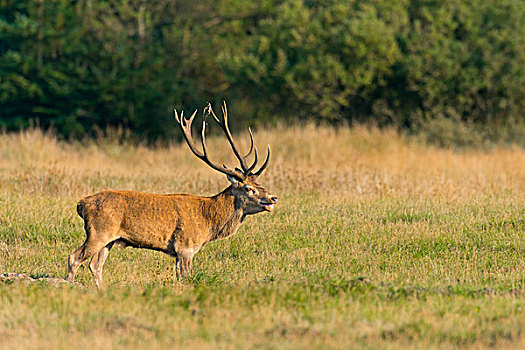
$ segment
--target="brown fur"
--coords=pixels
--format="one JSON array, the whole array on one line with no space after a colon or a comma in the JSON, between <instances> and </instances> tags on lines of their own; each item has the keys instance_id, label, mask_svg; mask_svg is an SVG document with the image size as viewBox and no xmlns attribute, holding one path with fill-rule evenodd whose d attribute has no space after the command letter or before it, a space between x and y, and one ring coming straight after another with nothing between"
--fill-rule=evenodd
<instances>
[{"instance_id":1,"label":"brown fur","mask_svg":"<svg viewBox=\"0 0 525 350\"><path fill-rule=\"evenodd\" d=\"M229 237L235 233L245 216L267 210L271 211L277 199L257 183L253 175L241 181L228 177L232 184L222 192L212 197L204 197L185 194L167 194L163 195L126 191L105 191L83 198L78 202L77 211L80 217L84 219L86 235L86 240L80 248L70 255L68 265L68 281L73 282L77 270L81 263L93 256L90 267L98 288L102 288L102 267L113 244L156 250L176 257L176 275L190 275L193 255L208 242Z\"/></svg>"}]
</instances>

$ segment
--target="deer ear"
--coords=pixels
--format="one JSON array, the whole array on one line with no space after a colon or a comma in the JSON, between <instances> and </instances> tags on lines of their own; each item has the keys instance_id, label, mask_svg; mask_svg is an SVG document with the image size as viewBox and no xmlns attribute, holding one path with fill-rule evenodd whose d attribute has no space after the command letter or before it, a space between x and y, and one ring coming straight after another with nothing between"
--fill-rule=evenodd
<instances>
[{"instance_id":1,"label":"deer ear","mask_svg":"<svg viewBox=\"0 0 525 350\"><path fill-rule=\"evenodd\" d=\"M227 178L232 184L236 184L240 181L238 179L232 176L228 175L227 174Z\"/></svg>"}]
</instances>

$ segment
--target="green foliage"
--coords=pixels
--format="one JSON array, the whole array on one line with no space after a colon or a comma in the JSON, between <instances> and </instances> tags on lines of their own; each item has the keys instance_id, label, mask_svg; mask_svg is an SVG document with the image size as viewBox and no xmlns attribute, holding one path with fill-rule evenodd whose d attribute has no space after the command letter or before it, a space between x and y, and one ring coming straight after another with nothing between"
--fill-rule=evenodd
<instances>
[{"instance_id":1,"label":"green foliage","mask_svg":"<svg viewBox=\"0 0 525 350\"><path fill-rule=\"evenodd\" d=\"M164 126L170 117L171 95L184 95L183 88L173 84L172 79L175 65L167 66L165 58L166 54L160 40L150 40L159 28L155 28L153 21L161 21L139 4L104 2L78 4L73 6L67 1L56 0L43 2L18 2L10 8L3 8L5 14L0 23L8 37L2 40L0 71L2 72L0 100L2 105L1 122L10 129L27 127L31 119L38 120L43 127L53 126L62 134L79 136L97 126L121 126L143 133L159 136L165 132Z\"/></svg>"},{"instance_id":2,"label":"green foliage","mask_svg":"<svg viewBox=\"0 0 525 350\"><path fill-rule=\"evenodd\" d=\"M525 84L525 12L521 1L477 1L459 2L449 1L441 2L427 1L410 11L410 19L411 25L403 35L404 43L404 55L400 63L401 69L396 73L405 80L403 95L410 91L414 92L411 103L420 106L415 111L426 117L437 118L443 117L450 118L457 117L465 121L497 124L514 117L523 118ZM418 118L420 114L413 114L413 118Z\"/></svg>"},{"instance_id":3,"label":"green foliage","mask_svg":"<svg viewBox=\"0 0 525 350\"><path fill-rule=\"evenodd\" d=\"M326 119L343 119L348 116L358 99L366 98L378 85L384 84L384 76L390 72L390 68L399 56L399 51L393 34L395 27L382 18L382 9L371 4L354 1L326 1L319 4L308 4L303 1L288 1L278 6L273 16L262 20L259 24L257 34L253 35L244 50L235 51L231 57L225 56L221 62L231 74L234 83L243 90L251 93L254 100L261 96L268 96L274 108L286 108L280 112L291 117L312 117Z\"/></svg>"},{"instance_id":4,"label":"green foliage","mask_svg":"<svg viewBox=\"0 0 525 350\"><path fill-rule=\"evenodd\" d=\"M239 126L245 123L306 119L371 122L381 125L391 124L416 130L435 119L472 123L513 136L505 131L524 124L525 68L525 8L520 0L461 1L359 0L217 1L156 1L152 3L118 0L72 2L64 0L36 1L0 1L0 125L10 130L24 128L37 119L43 127L53 127L64 136L79 136L107 126L120 126L151 138L172 136L174 131L171 115L173 107L191 109L227 98Z\"/></svg>"}]
</instances>

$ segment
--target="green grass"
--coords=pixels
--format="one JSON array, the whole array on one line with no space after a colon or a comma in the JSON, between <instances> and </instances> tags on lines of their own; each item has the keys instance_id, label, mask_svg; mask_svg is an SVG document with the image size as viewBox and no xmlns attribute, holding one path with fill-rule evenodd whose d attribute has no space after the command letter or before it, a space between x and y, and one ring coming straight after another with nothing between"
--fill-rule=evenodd
<instances>
[{"instance_id":1,"label":"green grass","mask_svg":"<svg viewBox=\"0 0 525 350\"><path fill-rule=\"evenodd\" d=\"M22 281L0 283L0 348L6 348L216 348L260 348L267 349L310 348L414 348L418 349L467 348L520 348L525 346L525 199L525 175L514 163L525 159L525 151L518 149L491 154L459 154L412 145L413 168L405 169L406 163L376 162L377 154L362 149L361 168L351 163L324 182L316 182L325 173L300 159L287 170L277 156L269 173L260 181L281 197L274 213L249 217L234 237L208 245L195 256L192 279L177 282L173 273L173 259L157 252L129 248L112 250L103 273L108 290L98 293L86 265L77 274L78 285L53 286L43 282L29 283ZM82 222L75 212L76 201L82 196L106 188L130 188L161 192L174 186L176 192L195 187L194 193L212 193L227 182L211 172L197 181L177 175L191 168L205 166L191 163L175 174L141 171L80 171L68 168L69 158L58 154L58 164L51 167L24 160L25 170L10 160L0 171L0 272L23 272L35 277L65 277L67 256L84 241ZM302 178L292 187L287 179L302 170L316 174L318 179ZM384 159L392 159L391 149L386 146ZM64 154L74 157L73 149Z\"/></svg>"}]
</instances>

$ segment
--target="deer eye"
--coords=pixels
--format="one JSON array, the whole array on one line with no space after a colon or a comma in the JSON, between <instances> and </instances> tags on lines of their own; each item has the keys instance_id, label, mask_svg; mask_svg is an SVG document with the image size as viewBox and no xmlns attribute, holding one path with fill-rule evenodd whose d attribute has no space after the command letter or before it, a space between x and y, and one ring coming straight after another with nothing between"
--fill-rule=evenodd
<instances>
[{"instance_id":1,"label":"deer eye","mask_svg":"<svg viewBox=\"0 0 525 350\"><path fill-rule=\"evenodd\" d=\"M248 194L250 195L254 195L256 193L254 189L252 188L246 187L245 189Z\"/></svg>"}]
</instances>

